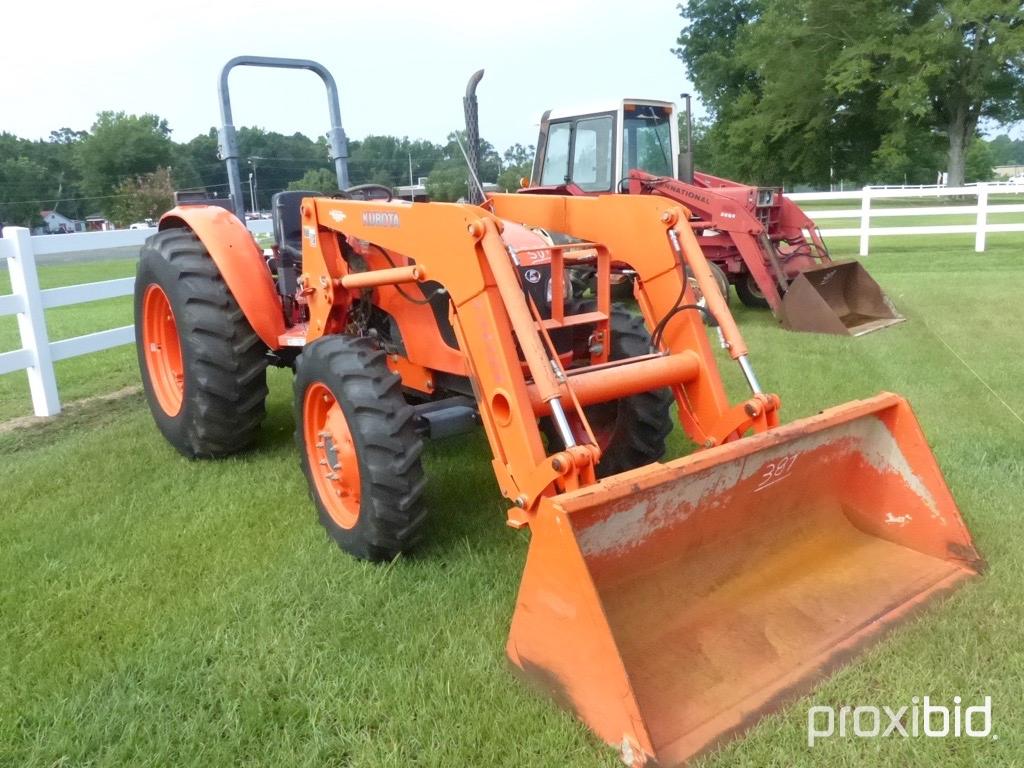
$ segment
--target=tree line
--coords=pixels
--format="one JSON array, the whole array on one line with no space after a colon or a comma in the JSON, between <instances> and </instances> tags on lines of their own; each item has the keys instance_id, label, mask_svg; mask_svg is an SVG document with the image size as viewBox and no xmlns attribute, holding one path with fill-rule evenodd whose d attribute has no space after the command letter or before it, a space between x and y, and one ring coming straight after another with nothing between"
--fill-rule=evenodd
<instances>
[{"instance_id":1,"label":"tree line","mask_svg":"<svg viewBox=\"0 0 1024 768\"><path fill-rule=\"evenodd\" d=\"M1009 137L983 142L980 131L1024 119L1024 12L1020 3L1003 0L859 0L692 0L678 7L685 24L674 53L682 60L711 116L696 130L695 151L698 167L748 181L826 186L844 180L856 183L934 183L937 171L947 171L949 185L985 179L1015 145Z\"/></svg>"},{"instance_id":2,"label":"tree line","mask_svg":"<svg viewBox=\"0 0 1024 768\"><path fill-rule=\"evenodd\" d=\"M217 153L217 134L214 128L185 142L174 142L168 122L157 115L102 111L88 132L61 128L42 140L27 140L8 133L0 133L0 221L6 224L39 225L41 211L52 210L76 220L98 213L120 226L158 216L172 205L174 190L195 189L222 197L229 195L226 168ZM427 177L428 194L435 200L455 200L467 194L467 166L459 148L460 132L451 133L444 144L393 136L371 136L349 142L349 167L352 184L375 183L393 187ZM257 208L267 210L273 193L290 188L330 193L338 189L325 138L313 140L301 133L286 135L252 126L238 129L241 168L247 207L251 207L249 180ZM497 183L501 189L516 189L520 177L528 175L534 149L517 144L500 154L488 141L481 141L481 180Z\"/></svg>"}]
</instances>

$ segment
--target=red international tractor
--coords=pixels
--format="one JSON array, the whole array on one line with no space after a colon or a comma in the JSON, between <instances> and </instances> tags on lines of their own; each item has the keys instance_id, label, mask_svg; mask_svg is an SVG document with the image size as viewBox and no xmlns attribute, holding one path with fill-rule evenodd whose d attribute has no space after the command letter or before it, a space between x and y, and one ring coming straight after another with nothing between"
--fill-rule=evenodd
<instances>
[{"instance_id":1,"label":"red international tractor","mask_svg":"<svg viewBox=\"0 0 1024 768\"><path fill-rule=\"evenodd\" d=\"M268 364L292 369L296 445L312 504L330 537L355 558L389 562L421 540L426 519L424 441L483 429L497 486L508 501L507 524L531 533L507 647L513 666L572 710L632 766L675 765L753 724L925 604L979 573L982 562L908 403L888 392L782 425L779 397L761 388L744 343L694 235L689 208L659 195L493 195L480 205L393 201L387 188L350 188L334 78L316 62L244 57L230 61L222 73L222 153L228 162L232 207L201 200L180 201L142 248L135 286L136 340L144 388L157 428L182 455L216 459L254 446L265 411ZM275 244L266 255L246 228L227 85L228 71L238 64L310 69L325 79L331 107L330 151L339 175L337 195L284 191L273 198ZM713 320L750 390L744 398L730 401L703 320ZM612 265L625 265L636 273L636 312L611 303ZM594 298L580 299L569 288L569 271L584 264L593 271ZM692 446L688 456L664 458L674 415ZM553 245L536 230L565 232L572 244ZM698 305L688 271L705 297ZM467 498L465 514L485 512Z\"/></svg>"},{"instance_id":2,"label":"red international tractor","mask_svg":"<svg viewBox=\"0 0 1024 768\"><path fill-rule=\"evenodd\" d=\"M785 328L792 330L858 336L903 321L890 301L858 261L833 261L814 222L777 187L756 187L693 171L689 107L686 116L686 150L680 153L676 109L671 102L628 99L583 109L547 111L542 115L535 159L529 186L520 192L535 194L599 195L614 192L663 196L686 206L691 213L690 224L727 297L729 283L746 306L770 308Z\"/></svg>"}]
</instances>

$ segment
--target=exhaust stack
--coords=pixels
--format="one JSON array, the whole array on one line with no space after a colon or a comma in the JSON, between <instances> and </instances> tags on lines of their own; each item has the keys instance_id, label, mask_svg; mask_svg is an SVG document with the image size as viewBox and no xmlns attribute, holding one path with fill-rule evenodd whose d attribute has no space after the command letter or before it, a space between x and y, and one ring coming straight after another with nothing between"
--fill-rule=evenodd
<instances>
[{"instance_id":1,"label":"exhaust stack","mask_svg":"<svg viewBox=\"0 0 1024 768\"><path fill-rule=\"evenodd\" d=\"M470 78L467 84L466 93L463 101L465 118L467 143L466 152L469 171L468 178L468 199L470 203L477 205L483 202L483 194L480 185L480 143L478 113L478 103L476 95L476 89L484 74L484 69L475 72Z\"/></svg>"}]
</instances>

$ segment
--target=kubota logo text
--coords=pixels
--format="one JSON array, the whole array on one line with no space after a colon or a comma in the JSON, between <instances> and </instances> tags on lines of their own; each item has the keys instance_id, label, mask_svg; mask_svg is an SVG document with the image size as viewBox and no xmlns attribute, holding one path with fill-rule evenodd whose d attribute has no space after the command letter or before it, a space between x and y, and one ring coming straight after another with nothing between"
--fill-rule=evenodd
<instances>
[{"instance_id":1,"label":"kubota logo text","mask_svg":"<svg viewBox=\"0 0 1024 768\"><path fill-rule=\"evenodd\" d=\"M910 705L894 709L887 706L845 706L838 708L827 706L813 706L808 709L807 730L808 746L813 747L818 740L838 735L843 738L850 736L862 738L893 737L914 738L922 736L928 738L964 737L998 739L992 732L992 702L990 696L985 696L981 705L963 707L961 696L955 696L951 707L933 704L928 696L921 698L914 696Z\"/></svg>"},{"instance_id":2,"label":"kubota logo text","mask_svg":"<svg viewBox=\"0 0 1024 768\"><path fill-rule=\"evenodd\" d=\"M364 226L379 227L389 227L396 228L400 226L399 217L397 213L393 212L370 211L362 213L362 222Z\"/></svg>"}]
</instances>

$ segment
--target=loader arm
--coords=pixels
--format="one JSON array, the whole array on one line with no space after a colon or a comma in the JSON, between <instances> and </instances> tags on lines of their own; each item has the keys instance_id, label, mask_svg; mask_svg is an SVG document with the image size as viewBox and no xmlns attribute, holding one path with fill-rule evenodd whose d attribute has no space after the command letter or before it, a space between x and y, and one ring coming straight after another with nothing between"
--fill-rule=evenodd
<instances>
[{"instance_id":1,"label":"loader arm","mask_svg":"<svg viewBox=\"0 0 1024 768\"><path fill-rule=\"evenodd\" d=\"M686 221L689 212L667 200L629 196L579 197L494 195L490 200L494 213L469 205L429 203L415 205L316 198L303 200L303 273L298 283L310 309L306 342L345 329L350 291L340 289L384 287L396 283L430 280L443 284L451 300L451 320L477 399L481 418L492 449L494 470L503 494L513 502L512 523L525 524L542 497L594 483L594 467L601 456L580 406L670 385L675 395L683 427L698 446L708 447L739 438L748 430L763 431L777 423L778 398L760 393L735 407L728 402L699 312L675 309L680 302L693 303L681 266L685 257L699 280L709 287L713 279ZM641 279L640 304L649 330L665 319L660 346L651 359L574 370L567 377L543 337L549 327L576 322L560 309L542 323L526 300L514 267L515 256L501 239L505 219L537 226L553 226L591 240L607 259L632 265ZM342 255L341 241L369 242L394 254L415 254L415 260L394 268L355 272ZM546 452L537 425L537 417L562 411L577 438ZM711 306L736 360L745 361L747 349L723 301ZM438 363L410 355L409 364L430 368Z\"/></svg>"}]
</instances>

